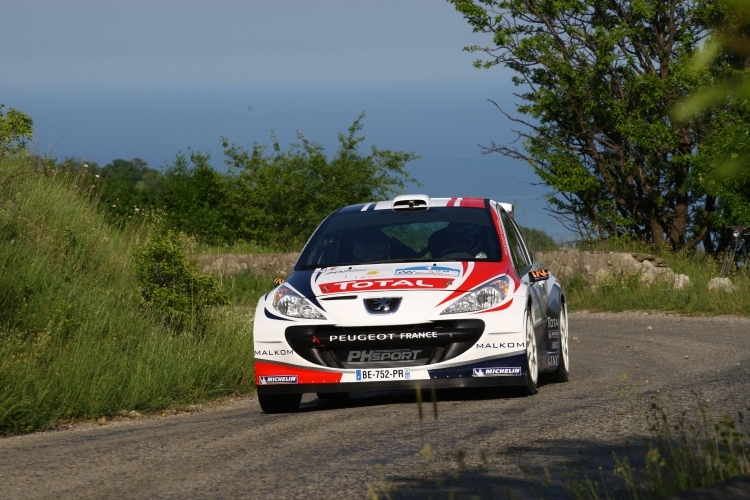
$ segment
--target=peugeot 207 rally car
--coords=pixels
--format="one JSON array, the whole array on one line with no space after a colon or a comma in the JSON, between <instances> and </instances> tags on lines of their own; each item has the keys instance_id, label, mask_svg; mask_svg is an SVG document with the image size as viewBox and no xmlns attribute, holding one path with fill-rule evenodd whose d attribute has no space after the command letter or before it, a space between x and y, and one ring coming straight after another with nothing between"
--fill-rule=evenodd
<instances>
[{"instance_id":1,"label":"peugeot 207 rally car","mask_svg":"<svg viewBox=\"0 0 750 500\"><path fill-rule=\"evenodd\" d=\"M254 343L257 390L261 408L267 412L285 412L297 410L303 393L317 393L321 399L344 399L352 391L375 391L423 388L518 386L529 395L535 394L541 372L560 383L569 380L568 327L565 295L560 283L536 259L512 217L510 205L474 198L430 198L424 195L405 195L395 199L345 207L326 218L309 239L288 279L258 301L254 322Z\"/></svg>"}]
</instances>

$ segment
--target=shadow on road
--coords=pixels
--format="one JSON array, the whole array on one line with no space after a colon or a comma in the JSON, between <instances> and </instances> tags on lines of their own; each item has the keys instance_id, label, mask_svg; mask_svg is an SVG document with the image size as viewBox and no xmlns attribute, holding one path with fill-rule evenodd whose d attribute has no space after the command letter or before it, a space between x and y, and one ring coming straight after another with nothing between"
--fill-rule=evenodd
<instances>
[{"instance_id":1,"label":"shadow on road","mask_svg":"<svg viewBox=\"0 0 750 500\"><path fill-rule=\"evenodd\" d=\"M299 412L310 412L344 408L356 408L378 406L393 404L415 404L417 400L415 390L407 391L367 392L352 393L348 399L340 401L324 400L317 398L308 402L303 402L300 406ZM501 399L515 399L525 397L517 388L499 387L497 388L477 388L441 389L436 391L438 402L459 401L475 401ZM424 405L432 405L430 391L423 391L422 396Z\"/></svg>"},{"instance_id":2,"label":"shadow on road","mask_svg":"<svg viewBox=\"0 0 750 500\"><path fill-rule=\"evenodd\" d=\"M630 498L622 480L614 476L613 451L620 458L627 456L631 464L642 467L645 448L639 445L622 446L592 441L570 440L562 439L546 442L543 448L534 445L510 447L483 464L466 465L456 460L451 470L432 471L429 464L425 466L423 475L417 479L412 475L391 475L388 480L376 485L382 492L387 491L392 499L457 498L505 499L569 499L573 496L564 486L566 471L569 476L579 478L579 485L583 487L586 476L599 483L604 482L611 499ZM598 485L600 497L604 498L604 490ZM504 464L502 469L498 462Z\"/></svg>"}]
</instances>

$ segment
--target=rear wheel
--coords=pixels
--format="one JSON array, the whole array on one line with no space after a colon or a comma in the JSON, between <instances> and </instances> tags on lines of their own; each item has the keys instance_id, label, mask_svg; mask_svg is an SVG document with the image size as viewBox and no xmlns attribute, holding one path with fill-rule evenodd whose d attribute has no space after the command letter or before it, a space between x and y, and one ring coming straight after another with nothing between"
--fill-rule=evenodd
<instances>
[{"instance_id":1,"label":"rear wheel","mask_svg":"<svg viewBox=\"0 0 750 500\"><path fill-rule=\"evenodd\" d=\"M569 379L569 333L568 326L567 305L563 301L559 319L559 336L560 340L559 353L559 364L557 369L553 374L552 380L555 382L567 382Z\"/></svg>"},{"instance_id":2,"label":"rear wheel","mask_svg":"<svg viewBox=\"0 0 750 500\"><path fill-rule=\"evenodd\" d=\"M538 359L534 328L533 317L531 311L527 311L525 325L526 333L526 385L522 388L525 395L533 395L537 393L537 387L539 374L538 371Z\"/></svg>"},{"instance_id":3,"label":"rear wheel","mask_svg":"<svg viewBox=\"0 0 750 500\"><path fill-rule=\"evenodd\" d=\"M258 394L258 399L262 410L267 413L289 413L297 411L301 402L302 394Z\"/></svg>"},{"instance_id":4,"label":"rear wheel","mask_svg":"<svg viewBox=\"0 0 750 500\"><path fill-rule=\"evenodd\" d=\"M728 248L727 249L725 254L721 272L721 277L728 277L732 270L735 266L735 260L736 248L734 245Z\"/></svg>"},{"instance_id":5,"label":"rear wheel","mask_svg":"<svg viewBox=\"0 0 750 500\"><path fill-rule=\"evenodd\" d=\"M330 392L328 393L317 393L317 397L322 400L333 401L339 401L348 400L350 393L348 392Z\"/></svg>"}]
</instances>

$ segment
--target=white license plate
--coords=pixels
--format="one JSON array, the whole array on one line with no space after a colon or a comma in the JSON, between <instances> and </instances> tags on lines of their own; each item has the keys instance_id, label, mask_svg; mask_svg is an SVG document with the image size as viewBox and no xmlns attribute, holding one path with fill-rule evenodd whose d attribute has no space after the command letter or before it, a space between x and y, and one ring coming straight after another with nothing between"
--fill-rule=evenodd
<instances>
[{"instance_id":1,"label":"white license plate","mask_svg":"<svg viewBox=\"0 0 750 500\"><path fill-rule=\"evenodd\" d=\"M386 369L378 369L356 370L356 381L366 382L371 381L407 380L410 380L410 370L407 368L390 368Z\"/></svg>"}]
</instances>

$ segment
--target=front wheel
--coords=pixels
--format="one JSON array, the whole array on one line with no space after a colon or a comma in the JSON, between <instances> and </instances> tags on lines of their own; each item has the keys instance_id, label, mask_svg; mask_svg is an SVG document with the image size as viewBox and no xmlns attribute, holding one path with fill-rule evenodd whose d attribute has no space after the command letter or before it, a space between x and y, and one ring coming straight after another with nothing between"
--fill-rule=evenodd
<instances>
[{"instance_id":1,"label":"front wheel","mask_svg":"<svg viewBox=\"0 0 750 500\"><path fill-rule=\"evenodd\" d=\"M564 301L560 312L559 325L559 336L560 340L559 353L559 364L557 369L553 374L552 380L555 382L568 382L569 378L569 335L568 324L567 305Z\"/></svg>"},{"instance_id":2,"label":"front wheel","mask_svg":"<svg viewBox=\"0 0 750 500\"><path fill-rule=\"evenodd\" d=\"M525 328L526 330L526 383L522 390L525 395L533 395L537 393L538 381L539 376L538 367L538 360L532 312L529 310L526 314Z\"/></svg>"},{"instance_id":3,"label":"front wheel","mask_svg":"<svg viewBox=\"0 0 750 500\"><path fill-rule=\"evenodd\" d=\"M265 412L273 414L278 413L289 413L297 411L301 402L302 394L258 394L258 398L261 409Z\"/></svg>"}]
</instances>

